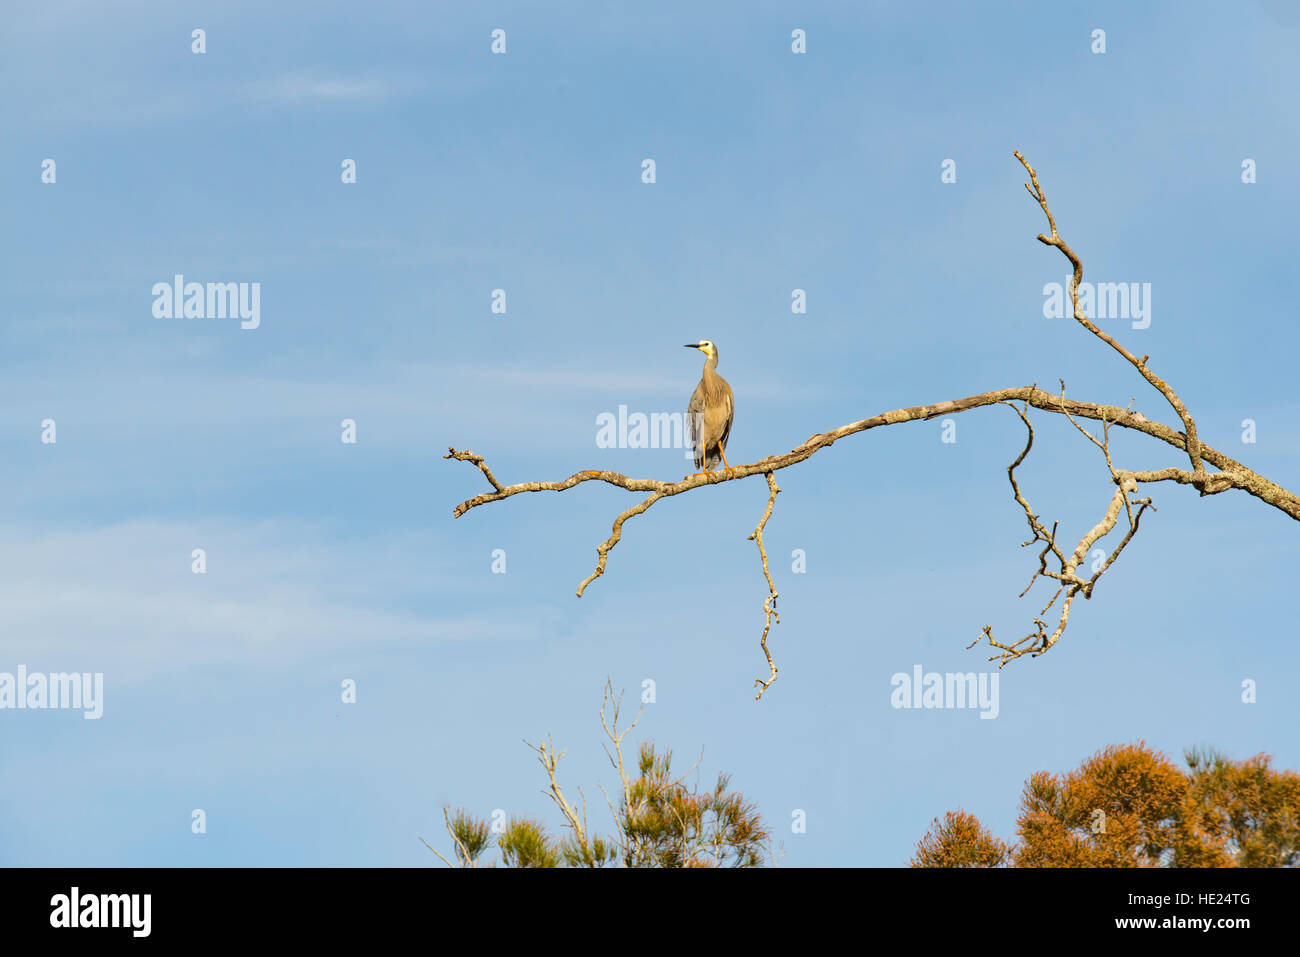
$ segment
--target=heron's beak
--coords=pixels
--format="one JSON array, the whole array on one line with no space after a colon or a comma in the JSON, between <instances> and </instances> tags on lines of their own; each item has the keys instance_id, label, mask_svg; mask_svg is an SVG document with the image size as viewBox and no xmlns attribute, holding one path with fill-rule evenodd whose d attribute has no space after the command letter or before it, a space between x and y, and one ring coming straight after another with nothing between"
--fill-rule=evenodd
<instances>
[{"instance_id":1,"label":"heron's beak","mask_svg":"<svg viewBox=\"0 0 1300 957\"><path fill-rule=\"evenodd\" d=\"M685 344L684 348L685 347L690 348L696 348L696 349L700 348L698 344L694 343L690 343L692 344Z\"/></svg>"}]
</instances>

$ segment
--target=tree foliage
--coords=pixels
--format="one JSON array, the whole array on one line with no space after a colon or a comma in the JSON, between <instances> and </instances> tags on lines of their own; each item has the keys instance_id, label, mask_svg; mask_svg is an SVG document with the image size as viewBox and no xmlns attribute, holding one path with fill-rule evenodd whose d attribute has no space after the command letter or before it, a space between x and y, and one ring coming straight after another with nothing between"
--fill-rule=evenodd
<instances>
[{"instance_id":1,"label":"tree foliage","mask_svg":"<svg viewBox=\"0 0 1300 957\"><path fill-rule=\"evenodd\" d=\"M619 707L607 682L600 718L614 749L606 752L620 779L616 802L605 795L615 826L612 838L594 835L587 825L585 797L580 810L569 803L555 775L563 753L557 753L549 740L532 747L550 779L547 793L563 814L568 835L552 835L541 821L531 818L512 818L495 841L502 865L510 867L757 867L773 860L772 835L755 806L730 788L730 776L721 773L712 788L701 789L686 782L695 766L679 777L673 774L671 749L657 750L651 741L640 744L634 776L624 764L623 740L637 722L618 730ZM489 823L462 809L452 814L444 809L444 822L452 843L453 861L429 847L450 866L471 867L494 866L487 854L493 843Z\"/></svg>"},{"instance_id":2,"label":"tree foliage","mask_svg":"<svg viewBox=\"0 0 1300 957\"><path fill-rule=\"evenodd\" d=\"M1184 770L1140 741L1135 744L1107 747L1067 774L1035 773L1025 784L1020 801L1016 845L1008 847L981 824L976 817L960 810L935 819L926 835L917 844L912 867L1290 867L1300 865L1300 773L1272 769L1267 753L1235 762L1212 750L1188 750Z\"/></svg>"},{"instance_id":3,"label":"tree foliage","mask_svg":"<svg viewBox=\"0 0 1300 957\"><path fill-rule=\"evenodd\" d=\"M960 810L946 812L942 821L935 817L931 830L918 842L916 853L911 863L915 867L998 867L1007 865L1010 852L1006 844L984 827L975 816Z\"/></svg>"}]
</instances>

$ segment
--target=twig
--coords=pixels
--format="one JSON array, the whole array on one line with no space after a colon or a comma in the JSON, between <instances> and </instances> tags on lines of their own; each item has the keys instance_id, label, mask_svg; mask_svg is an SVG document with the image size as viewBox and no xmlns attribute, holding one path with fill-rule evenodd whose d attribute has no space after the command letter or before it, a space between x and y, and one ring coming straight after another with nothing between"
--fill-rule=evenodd
<instances>
[{"instance_id":1,"label":"twig","mask_svg":"<svg viewBox=\"0 0 1300 957\"><path fill-rule=\"evenodd\" d=\"M774 617L777 624L781 623L776 607L776 602L779 595L769 570L768 559L763 540L763 530L772 513L777 495L780 491L772 471L765 474L769 488L769 496L766 508L754 532L746 539L756 541L761 558L763 571L769 588L769 594L764 601L765 623L760 642L761 647L769 667L770 675L767 680L755 679L755 686L760 689L754 700L760 700L762 696L777 678L778 670L774 664L767 646L767 639Z\"/></svg>"}]
</instances>

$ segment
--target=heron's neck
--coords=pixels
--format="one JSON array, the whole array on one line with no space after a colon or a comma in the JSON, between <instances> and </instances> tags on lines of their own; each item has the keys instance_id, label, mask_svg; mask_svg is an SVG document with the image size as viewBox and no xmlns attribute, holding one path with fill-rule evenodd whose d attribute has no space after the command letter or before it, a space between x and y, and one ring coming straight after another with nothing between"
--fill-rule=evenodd
<instances>
[{"instance_id":1,"label":"heron's neck","mask_svg":"<svg viewBox=\"0 0 1300 957\"><path fill-rule=\"evenodd\" d=\"M717 378L716 369L718 360L716 356L707 356L703 371L704 378L709 379Z\"/></svg>"}]
</instances>

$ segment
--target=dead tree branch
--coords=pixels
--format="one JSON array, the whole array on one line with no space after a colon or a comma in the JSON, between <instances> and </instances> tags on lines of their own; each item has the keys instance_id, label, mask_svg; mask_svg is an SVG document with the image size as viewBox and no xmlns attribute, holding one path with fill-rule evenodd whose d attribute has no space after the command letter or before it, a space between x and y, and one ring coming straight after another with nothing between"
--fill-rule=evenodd
<instances>
[{"instance_id":1,"label":"dead tree branch","mask_svg":"<svg viewBox=\"0 0 1300 957\"><path fill-rule=\"evenodd\" d=\"M1150 498L1135 498L1138 485L1167 481L1195 487L1203 497L1236 488L1300 521L1300 497L1200 440L1193 417L1172 387L1149 368L1147 354L1139 358L1094 323L1081 307L1078 290L1083 274L1082 260L1061 237L1035 170L1018 151L1014 153L1032 180L1024 185L1047 217L1050 234L1038 234L1039 242L1057 248L1073 266L1069 288L1074 320L1128 361L1175 411L1182 427L1181 432L1127 408L1067 398L1065 390L1054 396L1034 385L1000 389L955 399L887 411L813 436L794 449L724 471L692 475L677 482L636 478L611 471L581 471L560 481L532 481L503 486L475 452L451 448L445 458L470 462L480 470L493 489L465 500L452 510L456 518L479 506L529 492L564 491L594 480L648 496L616 517L609 537L597 547L597 567L577 588L578 596L605 571L608 555L621 539L624 523L665 499L705 486L737 481L762 473L770 487L768 506L751 539L758 545L769 592L764 603L765 623L760 644L769 665L769 679L756 679L759 700L778 675L766 644L772 621L780 622L775 605L778 593L768 567L762 534L778 493L774 472L799 464L842 438L876 428L947 416L994 404L1008 405L1019 415L1029 432L1025 448L1007 470L1015 499L1025 514L1033 537L1023 545L1042 544L1029 588L1041 577L1057 582L1056 592L1035 621L1035 630L1013 643L999 643L986 625L982 633L1003 665L1021 655L1041 656L1055 644L1065 631L1074 597L1089 599L1100 576L1109 569L1137 532L1141 516L1154 506ZM1058 525L1048 530L1026 501L1014 472L1032 449L1034 431L1027 415L1030 408L1064 416L1103 453L1114 489L1102 517L1067 555L1057 540ZM1110 429L1115 426L1140 432L1186 454L1191 470L1174 467L1142 471L1117 468L1110 452ZM1121 541L1091 578L1082 578L1077 571L1095 544L1114 530L1123 513L1127 527ZM1063 596L1059 617L1051 633L1042 617ZM1083 418L1103 423L1101 440L1079 424Z\"/></svg>"},{"instance_id":2,"label":"dead tree branch","mask_svg":"<svg viewBox=\"0 0 1300 957\"><path fill-rule=\"evenodd\" d=\"M1028 432L1026 447L1007 469L1015 499L1024 511L1033 536L1023 547L1043 541L1044 545L1039 554L1039 567L1021 596L1025 595L1040 577L1059 581L1057 589L1039 615L1045 614L1065 592L1058 623L1051 635L1046 632L1047 623L1040 617L1034 618L1035 630L1009 645L994 640L991 626L985 625L982 634L998 652L989 660L999 660L1002 665L1024 654L1041 655L1054 645L1066 628L1073 599L1080 593L1089 600L1096 582L1118 557L1137 532L1141 517L1147 508L1155 510L1151 499L1134 500L1130 497L1137 487L1136 473L1114 469L1109 447L1109 422L1103 421L1105 439L1100 442L1070 417L1075 427L1101 449L1117 488L1101 521L1085 534L1067 558L1056 542L1057 524L1048 531L1023 496L1014 471L1024 461L1033 445L1033 429L1026 412L1006 402L1021 418ZM1089 580L1079 577L1077 570L1095 544L1113 530L1123 507L1128 519L1128 530L1113 552ZM1047 557L1049 552L1056 558L1060 571L1052 571L1047 569Z\"/></svg>"},{"instance_id":3,"label":"dead tree branch","mask_svg":"<svg viewBox=\"0 0 1300 957\"><path fill-rule=\"evenodd\" d=\"M777 678L778 670L774 664L767 646L767 638L774 618L779 625L780 621L776 606L776 602L779 595L769 570L768 559L762 535L763 530L772 513L777 495L780 491L773 474L769 472L765 475L769 488L769 499L765 510L754 532L748 539L756 542L761 557L762 567L769 589L769 595L764 599L765 624L760 641L770 672L768 679L755 679L755 686L760 689L754 700L758 700Z\"/></svg>"},{"instance_id":4,"label":"dead tree branch","mask_svg":"<svg viewBox=\"0 0 1300 957\"><path fill-rule=\"evenodd\" d=\"M1046 215L1051 231L1050 237L1040 233L1037 238L1041 243L1058 248L1071 264L1073 272L1069 285L1069 293L1073 309L1073 317L1090 332L1109 345L1135 367L1144 378L1163 395L1178 415L1184 427L1185 437L1185 448L1195 472L1200 476L1204 470L1194 421L1181 400L1170 386L1147 367L1148 355L1139 359L1093 323L1081 307L1077 289L1082 280L1083 268L1080 258L1059 235L1056 224L1038 180L1036 172L1017 150L1014 155L1029 173L1033 186L1025 183L1025 188L1037 201Z\"/></svg>"}]
</instances>

